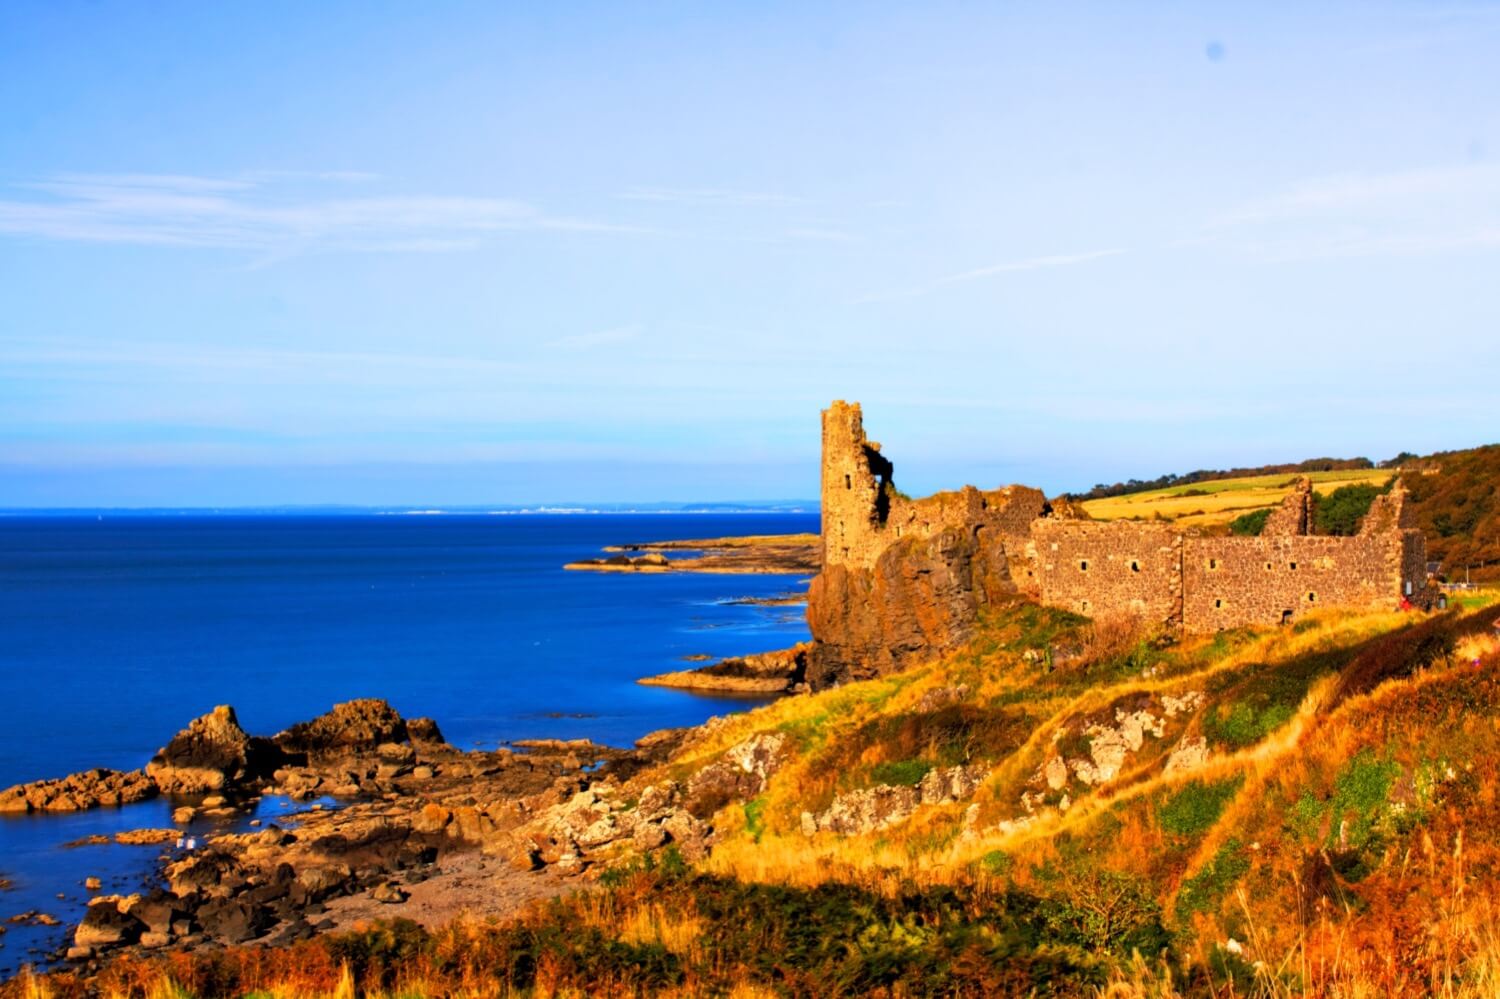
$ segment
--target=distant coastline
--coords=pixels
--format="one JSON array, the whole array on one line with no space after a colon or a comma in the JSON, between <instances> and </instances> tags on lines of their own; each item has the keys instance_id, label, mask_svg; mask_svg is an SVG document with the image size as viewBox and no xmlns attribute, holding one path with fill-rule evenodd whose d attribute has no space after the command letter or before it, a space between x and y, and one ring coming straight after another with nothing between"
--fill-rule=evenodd
<instances>
[{"instance_id":1,"label":"distant coastline","mask_svg":"<svg viewBox=\"0 0 1500 999\"><path fill-rule=\"evenodd\" d=\"M817 501L788 501L762 504L669 503L485 505L423 506L343 506L339 505L200 507L0 507L0 517L90 518L103 516L126 517L406 516L569 516L676 515L705 516L726 515L815 514L820 509Z\"/></svg>"}]
</instances>

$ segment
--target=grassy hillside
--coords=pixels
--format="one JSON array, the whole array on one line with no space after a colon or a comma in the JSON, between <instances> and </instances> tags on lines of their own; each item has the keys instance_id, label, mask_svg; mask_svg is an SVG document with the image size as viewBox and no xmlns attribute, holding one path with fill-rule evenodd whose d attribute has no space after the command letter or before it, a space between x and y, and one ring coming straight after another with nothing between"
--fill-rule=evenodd
<instances>
[{"instance_id":1,"label":"grassy hillside","mask_svg":"<svg viewBox=\"0 0 1500 999\"><path fill-rule=\"evenodd\" d=\"M1423 460L1431 473L1408 476L1406 480L1418 525L1425 531L1430 558L1441 561L1450 579L1462 579L1465 565L1473 566L1475 579L1500 579L1500 444L1464 451L1435 455Z\"/></svg>"},{"instance_id":2,"label":"grassy hillside","mask_svg":"<svg viewBox=\"0 0 1500 999\"><path fill-rule=\"evenodd\" d=\"M1274 474L1203 482L1086 501L1082 505L1092 518L1103 520L1130 519L1163 519L1175 521L1185 526L1203 527L1225 524L1244 513L1275 507L1289 493L1299 475ZM1325 496L1341 486L1363 484L1384 485L1395 473L1389 470L1367 469L1306 473L1313 480L1315 492Z\"/></svg>"},{"instance_id":3,"label":"grassy hillside","mask_svg":"<svg viewBox=\"0 0 1500 999\"><path fill-rule=\"evenodd\" d=\"M118 962L97 985L106 995L163 997L197 995L808 995L1407 995L1494 996L1500 988L1500 762L1500 641L1493 632L1496 593L1482 592L1445 616L1328 613L1288 627L1177 641L1022 603L994 611L972 645L945 660L899 674L781 702L701 728L667 764L629 779L620 792L633 800L648 786L693 779L751 740L776 747L770 779L751 795L718 800L713 853L690 866L670 846L641 856L621 852L593 890L540 906L509 924L462 923L433 934L399 922L291 947ZM81 986L62 979L15 983L1 995L82 995ZM941 783L936 803L913 804Z\"/></svg>"}]
</instances>

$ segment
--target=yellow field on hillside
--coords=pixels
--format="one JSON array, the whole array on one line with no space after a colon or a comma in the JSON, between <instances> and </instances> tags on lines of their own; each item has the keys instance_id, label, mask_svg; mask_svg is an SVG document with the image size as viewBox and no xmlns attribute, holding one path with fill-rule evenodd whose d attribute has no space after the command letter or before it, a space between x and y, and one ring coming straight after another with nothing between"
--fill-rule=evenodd
<instances>
[{"instance_id":1,"label":"yellow field on hillside","mask_svg":"<svg viewBox=\"0 0 1500 999\"><path fill-rule=\"evenodd\" d=\"M1298 474L1286 473L1211 481L1088 501L1082 507L1094 518L1100 520L1135 519L1167 519L1186 526L1205 526L1225 523L1247 512L1277 505L1289 492ZM1367 483L1382 485L1397 472L1388 469L1308 473L1317 493L1326 494L1343 485Z\"/></svg>"}]
</instances>

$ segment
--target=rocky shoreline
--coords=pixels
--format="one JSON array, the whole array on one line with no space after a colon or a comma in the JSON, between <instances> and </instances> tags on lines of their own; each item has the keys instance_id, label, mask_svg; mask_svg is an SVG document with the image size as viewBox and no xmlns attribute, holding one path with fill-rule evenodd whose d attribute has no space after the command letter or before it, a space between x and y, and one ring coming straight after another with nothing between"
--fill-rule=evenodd
<instances>
[{"instance_id":1,"label":"rocky shoreline","mask_svg":"<svg viewBox=\"0 0 1500 999\"><path fill-rule=\"evenodd\" d=\"M815 574L819 571L821 554L818 535L797 534L695 539L609 546L604 551L612 553L606 557L569 562L563 568L570 570L613 572L690 572L732 574ZM667 552L693 553L686 557L668 558Z\"/></svg>"},{"instance_id":2,"label":"rocky shoreline","mask_svg":"<svg viewBox=\"0 0 1500 999\"><path fill-rule=\"evenodd\" d=\"M752 694L778 694L799 692L806 689L805 674L811 643L802 643L789 649L726 659L710 665L643 678L637 681L642 685L671 687L683 689Z\"/></svg>"},{"instance_id":3,"label":"rocky shoreline","mask_svg":"<svg viewBox=\"0 0 1500 999\"><path fill-rule=\"evenodd\" d=\"M132 894L95 894L66 949L53 956L91 971L114 954L134 949L155 950L288 943L377 914L416 914L434 926L465 910L500 916L535 898L558 894L594 865L587 853L623 837L650 849L672 842L691 853L706 835L701 823L667 797L646 819L638 808L627 822L611 817L619 802L612 789L645 767L664 759L685 734L676 730L652 734L627 751L583 741L529 740L511 750L463 751L448 745L431 719L404 719L384 701L369 699L339 704L325 714L267 739L241 730L232 707L222 706L188 724L141 771L92 770L57 780L31 782L0 793L10 811L73 811L166 795L175 806L173 822L183 826L201 816L231 818L263 795L282 795L309 807L261 828L207 837L200 845L180 830L146 829L80 841L77 847L108 841L161 844L160 885Z\"/></svg>"}]
</instances>

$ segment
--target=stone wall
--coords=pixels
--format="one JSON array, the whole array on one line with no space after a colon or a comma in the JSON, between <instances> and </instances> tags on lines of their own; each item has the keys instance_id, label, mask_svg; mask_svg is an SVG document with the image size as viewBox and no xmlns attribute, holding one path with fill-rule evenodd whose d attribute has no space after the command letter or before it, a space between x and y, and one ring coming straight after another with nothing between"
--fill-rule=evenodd
<instances>
[{"instance_id":1,"label":"stone wall","mask_svg":"<svg viewBox=\"0 0 1500 999\"><path fill-rule=\"evenodd\" d=\"M1376 499L1356 538L1312 536L1312 483L1304 478L1268 519L1261 537L1206 537L1157 522L1094 522L1067 503L1049 504L1040 491L1019 485L984 492L972 487L913 500L895 489L892 465L866 437L859 405L836 401L822 415L822 569L809 590L808 619L814 640L807 676L814 687L883 674L914 660L940 654L969 638L984 606L1020 595L1092 617L1131 616L1191 632L1283 622L1324 606L1395 607L1406 594L1419 604L1425 602L1425 545L1421 533L1408 528L1401 486Z\"/></svg>"},{"instance_id":2,"label":"stone wall","mask_svg":"<svg viewBox=\"0 0 1500 999\"><path fill-rule=\"evenodd\" d=\"M1190 537L1184 542L1184 630L1191 632L1208 632L1233 627L1282 623L1327 606L1369 607L1394 606L1400 601L1403 537L1389 534L1363 537L1289 536L1265 537Z\"/></svg>"},{"instance_id":3,"label":"stone wall","mask_svg":"<svg viewBox=\"0 0 1500 999\"><path fill-rule=\"evenodd\" d=\"M1150 622L1180 623L1183 589L1181 552L1182 534L1166 525L1150 523L1046 520L1037 520L1032 527L1040 602L1092 617L1130 615Z\"/></svg>"},{"instance_id":4,"label":"stone wall","mask_svg":"<svg viewBox=\"0 0 1500 999\"><path fill-rule=\"evenodd\" d=\"M1308 534L1312 527L1313 492L1311 478L1299 477L1289 495L1284 498L1280 506L1269 515L1260 533L1260 537L1287 536L1300 536Z\"/></svg>"},{"instance_id":5,"label":"stone wall","mask_svg":"<svg viewBox=\"0 0 1500 999\"><path fill-rule=\"evenodd\" d=\"M1380 534L1396 530L1410 529L1413 525L1411 515L1406 505L1407 493L1403 485L1398 480L1388 492L1376 496L1360 526L1359 535Z\"/></svg>"}]
</instances>

